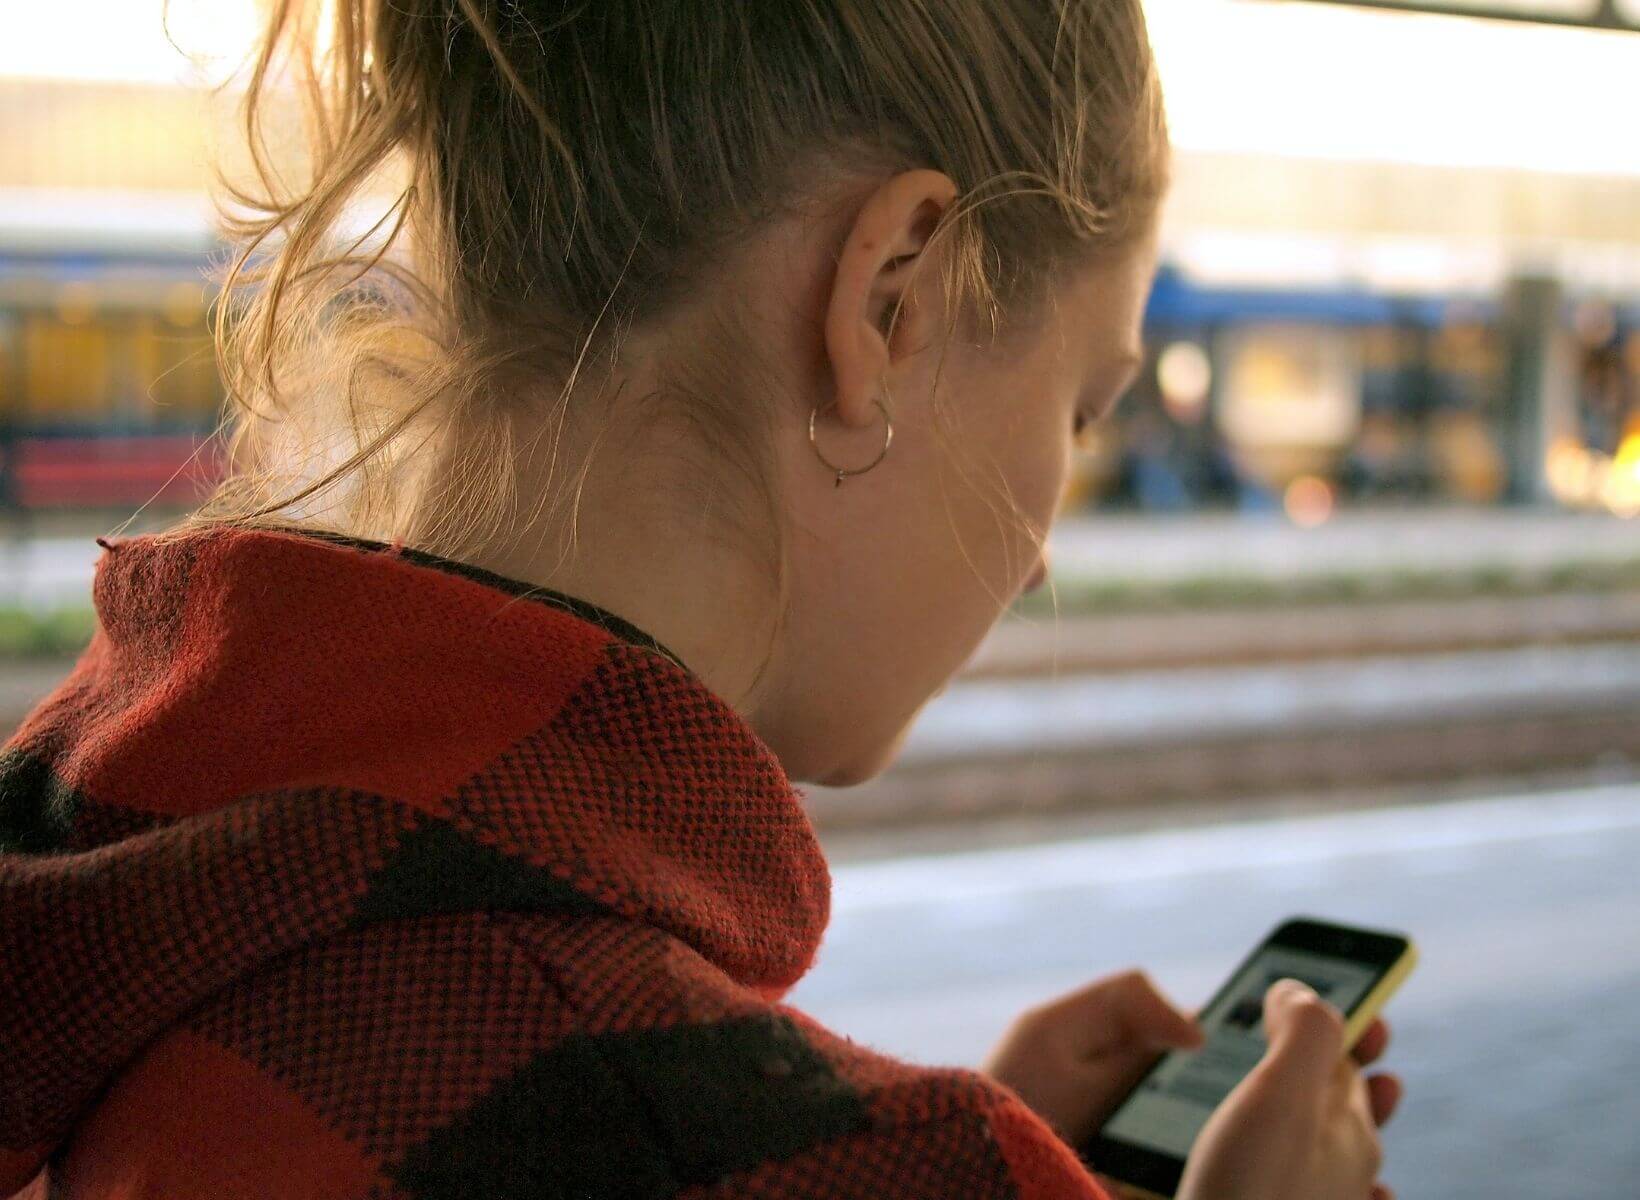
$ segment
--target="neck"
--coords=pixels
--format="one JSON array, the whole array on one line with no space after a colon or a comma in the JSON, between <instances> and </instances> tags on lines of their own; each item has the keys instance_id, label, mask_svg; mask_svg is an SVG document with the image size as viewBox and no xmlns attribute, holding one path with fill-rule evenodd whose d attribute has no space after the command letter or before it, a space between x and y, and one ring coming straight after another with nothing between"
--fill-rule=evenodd
<instances>
[{"instance_id":1,"label":"neck","mask_svg":"<svg viewBox=\"0 0 1640 1200\"><path fill-rule=\"evenodd\" d=\"M725 700L781 758L776 719L778 647L770 644L775 599L766 569L716 522L698 475L686 487L673 457L669 469L616 437L603 442L617 451L587 462L585 473L568 472L579 485L568 503L541 505L541 515L502 545L468 556L478 565L516 579L585 599L621 616L672 650L706 687ZM776 655L760 679L759 671L772 648Z\"/></svg>"}]
</instances>

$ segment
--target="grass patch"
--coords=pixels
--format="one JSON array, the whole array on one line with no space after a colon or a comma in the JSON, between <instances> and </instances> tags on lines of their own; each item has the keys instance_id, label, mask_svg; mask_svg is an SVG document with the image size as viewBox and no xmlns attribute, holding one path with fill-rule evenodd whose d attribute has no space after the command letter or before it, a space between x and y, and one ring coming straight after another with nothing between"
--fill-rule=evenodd
<instances>
[{"instance_id":1,"label":"grass patch","mask_svg":"<svg viewBox=\"0 0 1640 1200\"><path fill-rule=\"evenodd\" d=\"M1344 573L1282 578L1225 575L1162 581L1076 577L1055 581L1060 616L1146 611L1179 611L1449 599L1484 596L1521 597L1566 592L1608 592L1640 588L1640 560L1561 563L1537 572L1496 565L1483 565L1464 571L1401 570L1368 574ZM1022 617L1049 617L1056 609L1047 588L1022 596L1010 611Z\"/></svg>"},{"instance_id":2,"label":"grass patch","mask_svg":"<svg viewBox=\"0 0 1640 1200\"><path fill-rule=\"evenodd\" d=\"M96 626L95 611L89 605L65 607L42 612L14 607L0 607L0 658L59 658L76 656L89 642Z\"/></svg>"},{"instance_id":3,"label":"grass patch","mask_svg":"<svg viewBox=\"0 0 1640 1200\"><path fill-rule=\"evenodd\" d=\"M1561 563L1534 573L1488 564L1466 571L1397 571L1372 574L1322 574L1297 578L1234 576L1197 577L1161 582L1074 577L1056 581L1060 616L1166 611L1205 611L1254 607L1306 606L1384 601L1545 595L1560 592L1610 592L1640 588L1640 560ZM43 612L0 606L0 659L76 657L89 641L96 626L95 611L89 605L64 607ZM1053 605L1046 589L1021 597L1010 611L1021 617L1037 618L1053 616Z\"/></svg>"}]
</instances>

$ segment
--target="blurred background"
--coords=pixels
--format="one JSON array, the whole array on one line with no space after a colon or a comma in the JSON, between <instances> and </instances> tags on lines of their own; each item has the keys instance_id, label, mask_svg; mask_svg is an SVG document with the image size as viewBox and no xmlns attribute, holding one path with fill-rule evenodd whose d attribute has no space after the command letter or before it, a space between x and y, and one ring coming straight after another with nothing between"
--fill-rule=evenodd
<instances>
[{"instance_id":1,"label":"blurred background","mask_svg":"<svg viewBox=\"0 0 1640 1200\"><path fill-rule=\"evenodd\" d=\"M1256 939L1294 912L1402 930L1421 943L1424 962L1388 1010L1396 1038L1386 1062L1409 1086L1386 1135L1386 1177L1402 1197L1629 1196L1640 1173L1640 1019L1640 508L1640 3L1630 0L1495 0L1483 16L1282 0L1149 0L1177 154L1139 381L1087 446L1050 545L1053 587L1020 602L948 691L928 706L895 769L862 788L804 789L835 868L834 919L818 965L791 1000L855 1038L913 1060L975 1066L1018 1010L1108 971L1139 964L1185 1007L1198 1007ZM163 527L197 498L216 466L209 438L222 397L206 326L209 264L223 255L207 193L211 157L233 155L231 108L206 97L254 33L255 0L172 0L167 39L158 0L92 0L71 6L8 4L0 59L0 733L61 677L93 627L88 595L98 533Z\"/></svg>"}]
</instances>

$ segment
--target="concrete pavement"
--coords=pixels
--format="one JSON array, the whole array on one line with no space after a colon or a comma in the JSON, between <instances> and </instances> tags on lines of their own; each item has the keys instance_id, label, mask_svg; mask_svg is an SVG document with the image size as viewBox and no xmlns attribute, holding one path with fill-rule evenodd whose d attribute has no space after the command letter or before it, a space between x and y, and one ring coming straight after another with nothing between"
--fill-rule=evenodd
<instances>
[{"instance_id":1,"label":"concrete pavement","mask_svg":"<svg viewBox=\"0 0 1640 1200\"><path fill-rule=\"evenodd\" d=\"M1385 1178L1403 1200L1504 1200L1515 1197L1597 1200L1636 1195L1640 1160L1640 897L1640 788L1629 784L1095 837L1031 846L834 865L834 915L816 966L789 1001L850 1037L895 1055L931 1064L976 1066L1015 1013L1108 972L1141 965L1178 1004L1196 1008L1255 940L1288 915L1303 913L1405 930L1420 944L1422 963L1385 1011L1394 1036L1382 1068L1401 1074L1408 1093L1384 1132Z\"/></svg>"}]
</instances>

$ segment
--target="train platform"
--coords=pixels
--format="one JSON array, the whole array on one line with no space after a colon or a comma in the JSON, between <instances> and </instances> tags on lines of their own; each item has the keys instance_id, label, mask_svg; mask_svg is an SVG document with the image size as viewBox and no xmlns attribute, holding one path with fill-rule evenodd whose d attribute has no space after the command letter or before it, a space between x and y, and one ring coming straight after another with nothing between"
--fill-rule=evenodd
<instances>
[{"instance_id":1,"label":"train platform","mask_svg":"<svg viewBox=\"0 0 1640 1200\"><path fill-rule=\"evenodd\" d=\"M1187 827L1128 831L1044 828L1034 841L1000 846L988 829L961 847L935 845L925 833L865 862L828 843L833 869L832 918L817 963L787 999L825 1024L879 1050L933 1065L978 1066L1015 1015L1110 973L1137 966L1187 1010L1203 1005L1241 956L1280 921L1299 914L1405 932L1418 944L1422 960L1385 1011L1394 1036L1381 1068L1402 1074L1406 1098L1385 1129L1385 1180L1406 1200L1633 1196L1639 1167L1640 1027L1633 1018L1640 946L1640 787L1585 783L1556 790L1495 791L1433 802L1423 795L1371 809L1205 816Z\"/></svg>"},{"instance_id":2,"label":"train platform","mask_svg":"<svg viewBox=\"0 0 1640 1200\"><path fill-rule=\"evenodd\" d=\"M1197 512L1177 515L1102 515L1065 517L1054 526L1048 542L1051 569L1059 581L1104 577L1153 582L1176 582L1205 577L1244 577L1268 580L1287 580L1344 574L1389 577L1398 572L1510 571L1543 572L1571 564L1631 563L1640 560L1640 519L1546 507L1408 507L1347 509L1312 527L1299 526L1278 513Z\"/></svg>"}]
</instances>

